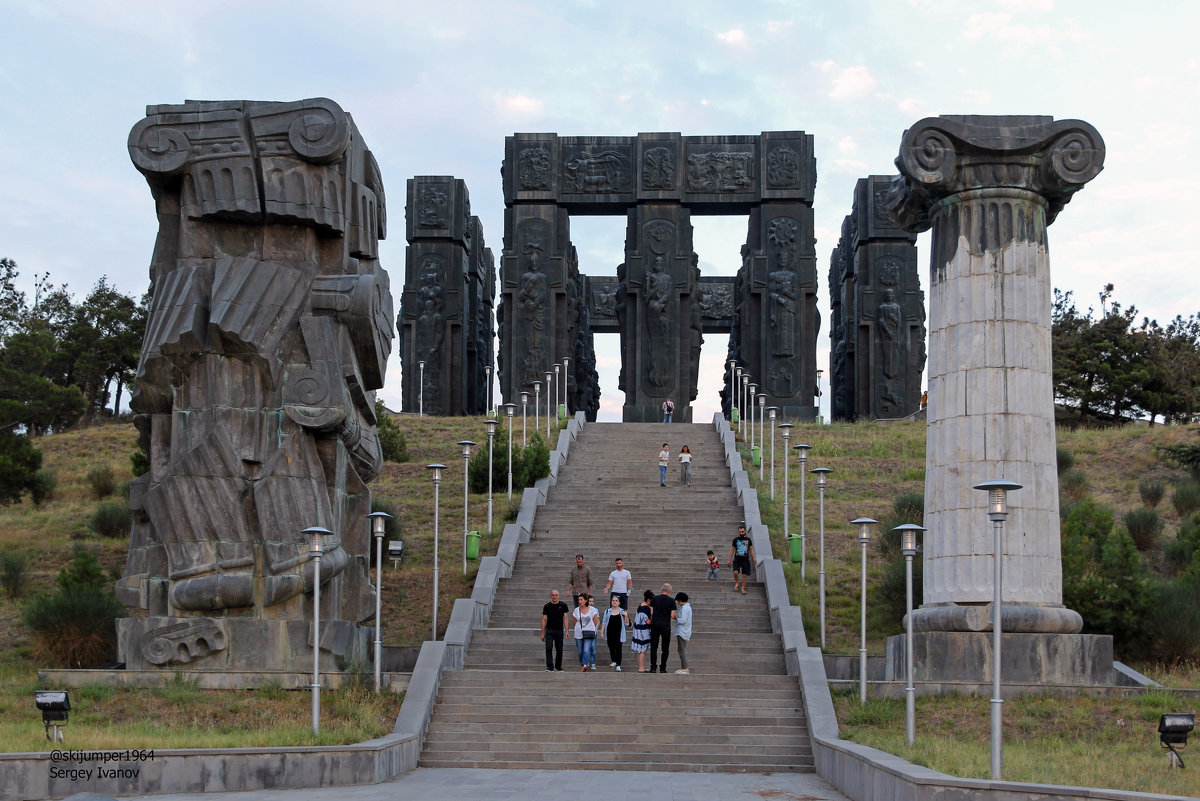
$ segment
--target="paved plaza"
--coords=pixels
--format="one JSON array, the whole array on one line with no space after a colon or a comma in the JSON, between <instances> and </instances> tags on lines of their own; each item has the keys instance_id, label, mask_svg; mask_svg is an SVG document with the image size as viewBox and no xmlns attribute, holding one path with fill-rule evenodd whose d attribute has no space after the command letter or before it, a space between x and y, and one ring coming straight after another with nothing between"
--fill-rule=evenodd
<instances>
[{"instance_id":1,"label":"paved plaza","mask_svg":"<svg viewBox=\"0 0 1200 801\"><path fill-rule=\"evenodd\" d=\"M309 789L137 796L160 801L270 801L301 798L311 801L391 801L395 799L435 798L439 801L504 801L589 795L611 801L694 801L701 798L734 801L846 801L846 797L814 774L781 773L769 774L687 773L680 772L447 769L418 768L393 780L374 785ZM77 796L78 801L89 797L95 799L104 796Z\"/></svg>"}]
</instances>

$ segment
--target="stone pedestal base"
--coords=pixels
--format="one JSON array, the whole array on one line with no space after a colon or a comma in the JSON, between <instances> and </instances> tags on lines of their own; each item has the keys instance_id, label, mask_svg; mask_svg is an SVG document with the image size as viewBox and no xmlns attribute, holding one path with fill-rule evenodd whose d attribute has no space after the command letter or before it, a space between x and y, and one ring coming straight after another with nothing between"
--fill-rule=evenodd
<instances>
[{"instance_id":1,"label":"stone pedestal base","mask_svg":"<svg viewBox=\"0 0 1200 801\"><path fill-rule=\"evenodd\" d=\"M168 617L117 619L118 654L128 670L181 669L207 671L280 671L311 672L313 665L311 620L264 620L244 618ZM343 670L352 662L368 663L370 629L358 627L347 621L321 621L320 670L325 671Z\"/></svg>"},{"instance_id":2,"label":"stone pedestal base","mask_svg":"<svg viewBox=\"0 0 1200 801\"><path fill-rule=\"evenodd\" d=\"M622 422L648 423L661 423L663 416L661 401L649 404L627 404L623 405ZM673 423L693 423L691 405L682 405L677 400L673 417Z\"/></svg>"},{"instance_id":3,"label":"stone pedestal base","mask_svg":"<svg viewBox=\"0 0 1200 801\"><path fill-rule=\"evenodd\" d=\"M1106 685L1113 683L1113 651L1111 635L1013 633L1001 635L1002 683L1045 684L1073 686ZM913 634L914 680L918 682L957 682L988 683L992 681L992 634L988 632L921 632ZM905 679L905 636L888 637L886 647L886 679L896 681Z\"/></svg>"}]
</instances>

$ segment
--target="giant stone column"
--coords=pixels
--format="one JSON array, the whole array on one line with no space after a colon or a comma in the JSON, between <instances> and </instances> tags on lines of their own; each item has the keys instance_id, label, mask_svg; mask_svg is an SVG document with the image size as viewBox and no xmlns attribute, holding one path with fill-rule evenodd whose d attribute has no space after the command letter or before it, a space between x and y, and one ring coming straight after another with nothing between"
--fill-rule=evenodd
<instances>
[{"instance_id":1,"label":"giant stone column","mask_svg":"<svg viewBox=\"0 0 1200 801\"><path fill-rule=\"evenodd\" d=\"M925 494L924 603L914 614L914 629L924 632L990 632L993 551L984 495L971 487L986 480L1003 477L1024 487L1012 495L1004 536L1003 630L1040 635L1073 634L1083 626L1079 614L1063 607L1050 340L1050 279L1046 229L1073 194L1101 171L1105 151L1101 136L1088 123L1040 116L946 116L921 120L905 133L896 163L900 170L887 203L900 225L913 232L933 228L930 287L929 396ZM1084 670L1103 660L1106 637L1084 643L1053 640L1030 644L1041 670L1063 671L1067 648ZM969 639L936 643L925 637L929 648L971 649L988 646Z\"/></svg>"}]
</instances>

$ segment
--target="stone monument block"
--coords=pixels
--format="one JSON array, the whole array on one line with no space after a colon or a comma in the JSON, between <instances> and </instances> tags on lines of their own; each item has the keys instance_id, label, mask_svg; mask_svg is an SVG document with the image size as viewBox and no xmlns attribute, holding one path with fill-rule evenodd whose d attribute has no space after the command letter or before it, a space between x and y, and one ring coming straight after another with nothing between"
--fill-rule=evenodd
<instances>
[{"instance_id":1,"label":"stone monument block","mask_svg":"<svg viewBox=\"0 0 1200 801\"><path fill-rule=\"evenodd\" d=\"M375 597L367 579L369 483L381 467L372 391L381 387L392 340L392 302L387 274L378 261L378 241L386 235L385 199L380 171L350 116L331 100L319 98L288 103L240 101L151 106L129 135L129 155L150 184L160 228L151 266L151 310L131 402L141 446L149 455L150 472L134 480L130 494L133 524L125 574L118 583L118 597L148 616L118 621L121 658L131 667L292 670L312 664L312 645L306 636L316 569L303 528L320 525L333 533L324 540L321 569L324 660L342 662L363 654Z\"/></svg>"}]
</instances>

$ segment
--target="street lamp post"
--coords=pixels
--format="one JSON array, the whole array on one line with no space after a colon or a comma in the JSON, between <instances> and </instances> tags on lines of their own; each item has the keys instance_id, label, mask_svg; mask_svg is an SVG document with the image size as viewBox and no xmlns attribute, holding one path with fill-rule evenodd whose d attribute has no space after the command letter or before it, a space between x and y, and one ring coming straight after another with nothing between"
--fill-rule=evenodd
<instances>
[{"instance_id":1,"label":"street lamp post","mask_svg":"<svg viewBox=\"0 0 1200 801\"><path fill-rule=\"evenodd\" d=\"M419 417L423 417L424 376L425 360L418 361L419 369Z\"/></svg>"},{"instance_id":2,"label":"street lamp post","mask_svg":"<svg viewBox=\"0 0 1200 801\"><path fill-rule=\"evenodd\" d=\"M906 523L892 529L901 533L902 537L901 550L906 562L906 582L905 653L906 685L905 689L906 711L906 744L911 748L915 741L915 689L913 681L913 632L912 623L913 601L913 558L917 551L917 533L927 530L916 524Z\"/></svg>"},{"instance_id":3,"label":"street lamp post","mask_svg":"<svg viewBox=\"0 0 1200 801\"><path fill-rule=\"evenodd\" d=\"M492 391L492 377L493 367L490 365L486 365L485 370L486 378L485 401L487 408L487 413L491 415Z\"/></svg>"},{"instance_id":4,"label":"street lamp post","mask_svg":"<svg viewBox=\"0 0 1200 801\"><path fill-rule=\"evenodd\" d=\"M471 456L471 449L477 444L469 440L462 440L457 443L461 448L464 461L464 484L463 507L464 522L462 548L463 556L462 562L463 574L467 574L467 538L469 526L468 507L469 479L469 463Z\"/></svg>"},{"instance_id":5,"label":"street lamp post","mask_svg":"<svg viewBox=\"0 0 1200 801\"><path fill-rule=\"evenodd\" d=\"M513 431L512 433L513 418L515 411L515 404L511 402L504 404L505 413L508 420L508 500L511 501L512 497L513 483L512 460L512 443Z\"/></svg>"},{"instance_id":6,"label":"street lamp post","mask_svg":"<svg viewBox=\"0 0 1200 801\"><path fill-rule=\"evenodd\" d=\"M569 373L568 369L570 358L564 355L562 366L563 368L562 388L563 392L563 399L562 408L564 417L569 415L568 399L569 383Z\"/></svg>"},{"instance_id":7,"label":"street lamp post","mask_svg":"<svg viewBox=\"0 0 1200 801\"><path fill-rule=\"evenodd\" d=\"M778 407L772 406L767 409L772 433L771 448L770 493L771 500L775 500L775 426Z\"/></svg>"},{"instance_id":8,"label":"street lamp post","mask_svg":"<svg viewBox=\"0 0 1200 801\"><path fill-rule=\"evenodd\" d=\"M807 551L806 540L806 476L807 454L811 446L803 443L799 443L792 447L797 451L800 470L801 493L800 526L801 548L802 553L801 564L802 581L806 583L806 555Z\"/></svg>"},{"instance_id":9,"label":"street lamp post","mask_svg":"<svg viewBox=\"0 0 1200 801\"><path fill-rule=\"evenodd\" d=\"M821 379L823 370L817 368L816 372L817 382L817 411L816 417L818 422L823 422L823 417L820 411L820 404L822 395L821 384Z\"/></svg>"},{"instance_id":10,"label":"street lamp post","mask_svg":"<svg viewBox=\"0 0 1200 801\"><path fill-rule=\"evenodd\" d=\"M545 373L546 384L547 408L546 420L547 418L547 428L546 432L547 446L551 448L554 447L551 441L551 412L552 398L556 398L557 391L552 389L552 382L553 372L548 369Z\"/></svg>"},{"instance_id":11,"label":"street lamp post","mask_svg":"<svg viewBox=\"0 0 1200 801\"><path fill-rule=\"evenodd\" d=\"M558 395L560 390L562 389L563 381L560 371L561 365L556 362L553 366L553 370L556 383L555 396L554 400L556 407L558 404ZM558 408L555 411L555 418L558 419Z\"/></svg>"},{"instance_id":12,"label":"street lamp post","mask_svg":"<svg viewBox=\"0 0 1200 801\"><path fill-rule=\"evenodd\" d=\"M738 412L738 433L742 433L744 424L744 411L741 400L742 396L742 385L743 369L740 365L735 368L735 379L734 384L731 388L731 400Z\"/></svg>"},{"instance_id":13,"label":"street lamp post","mask_svg":"<svg viewBox=\"0 0 1200 801\"><path fill-rule=\"evenodd\" d=\"M493 526L493 447L498 421L493 418L489 418L486 422L488 437L488 511L487 524L489 534L492 530Z\"/></svg>"},{"instance_id":14,"label":"street lamp post","mask_svg":"<svg viewBox=\"0 0 1200 801\"><path fill-rule=\"evenodd\" d=\"M533 382L535 394L534 402L535 414L535 432L540 432L540 400L541 380Z\"/></svg>"},{"instance_id":15,"label":"street lamp post","mask_svg":"<svg viewBox=\"0 0 1200 801\"><path fill-rule=\"evenodd\" d=\"M447 467L443 464L438 463L427 465L427 469L432 470L432 479L434 486L434 552L432 590L433 594L432 609L433 618L432 623L432 640L437 641L439 568L438 558L439 554L439 507L440 485L442 478L442 471Z\"/></svg>"},{"instance_id":16,"label":"street lamp post","mask_svg":"<svg viewBox=\"0 0 1200 801\"><path fill-rule=\"evenodd\" d=\"M750 413L749 425L750 437L750 447L752 457L755 444L755 426L756 422L755 417L755 396L758 385L752 382L748 382L747 389L748 393L747 398L747 403Z\"/></svg>"},{"instance_id":17,"label":"street lamp post","mask_svg":"<svg viewBox=\"0 0 1200 801\"><path fill-rule=\"evenodd\" d=\"M759 393L758 399L759 435L760 461L759 465L760 471L759 480L763 482L765 467L765 423L766 393Z\"/></svg>"},{"instance_id":18,"label":"street lamp post","mask_svg":"<svg viewBox=\"0 0 1200 801\"><path fill-rule=\"evenodd\" d=\"M728 390L727 397L730 411L729 415L729 419L732 423L733 410L735 406L734 395L736 361L730 358L728 361L729 374L728 379Z\"/></svg>"},{"instance_id":19,"label":"street lamp post","mask_svg":"<svg viewBox=\"0 0 1200 801\"><path fill-rule=\"evenodd\" d=\"M376 546L376 585L374 660L374 677L375 689L377 693L381 688L382 634L381 612L382 582L383 569L382 562L382 545L386 530L386 521L393 518L390 514L380 511L376 511L365 516L370 520L372 532Z\"/></svg>"},{"instance_id":20,"label":"street lamp post","mask_svg":"<svg viewBox=\"0 0 1200 801\"><path fill-rule=\"evenodd\" d=\"M522 391L520 394L521 399L522 417L522 439L523 449L527 446L526 426L527 420L527 408L529 396L528 391Z\"/></svg>"},{"instance_id":21,"label":"street lamp post","mask_svg":"<svg viewBox=\"0 0 1200 801\"><path fill-rule=\"evenodd\" d=\"M870 527L879 521L865 517L860 517L851 522L858 527L857 540L861 547L861 579L860 612L861 621L860 628L859 670L860 680L860 702L865 705L867 694L867 660L866 637L867 603L866 599L867 585L867 547L870 541Z\"/></svg>"},{"instance_id":22,"label":"street lamp post","mask_svg":"<svg viewBox=\"0 0 1200 801\"><path fill-rule=\"evenodd\" d=\"M989 517L993 524L994 574L994 584L992 618L993 632L993 697L991 701L991 778L999 781L1002 777L1002 755L1003 699L1001 693L1002 576L1002 529L1007 516L1007 493L1022 488L1019 484L1003 479L996 479L977 484L974 488L988 492Z\"/></svg>"},{"instance_id":23,"label":"street lamp post","mask_svg":"<svg viewBox=\"0 0 1200 801\"><path fill-rule=\"evenodd\" d=\"M786 542L789 535L789 469L790 463L787 454L790 450L789 446L791 429L794 427L792 423L785 422L780 424L781 433L783 438L784 465L785 465L783 504L784 516L784 533Z\"/></svg>"},{"instance_id":24,"label":"street lamp post","mask_svg":"<svg viewBox=\"0 0 1200 801\"><path fill-rule=\"evenodd\" d=\"M826 477L832 470L828 468L818 467L810 471L817 474L819 501L819 607L821 649L826 648L825 578L824 555L825 523L824 501L826 485Z\"/></svg>"},{"instance_id":25,"label":"street lamp post","mask_svg":"<svg viewBox=\"0 0 1200 801\"><path fill-rule=\"evenodd\" d=\"M311 726L314 737L319 735L320 725L320 695L321 691L319 658L320 642L320 561L323 553L325 536L334 533L324 527L314 526L305 529L300 533L310 535L310 554L314 561L313 594L313 675L311 685L312 702L311 709Z\"/></svg>"}]
</instances>

